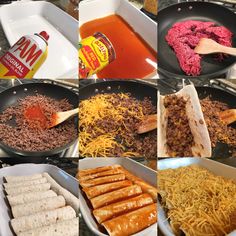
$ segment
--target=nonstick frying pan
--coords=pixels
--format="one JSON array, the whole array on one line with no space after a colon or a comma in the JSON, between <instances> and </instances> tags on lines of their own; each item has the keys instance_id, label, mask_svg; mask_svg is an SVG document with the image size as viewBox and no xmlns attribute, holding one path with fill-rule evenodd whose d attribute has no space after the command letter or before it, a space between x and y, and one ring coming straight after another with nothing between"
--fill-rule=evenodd
<instances>
[{"instance_id":1,"label":"nonstick frying pan","mask_svg":"<svg viewBox=\"0 0 236 236\"><path fill-rule=\"evenodd\" d=\"M175 4L168 7L158 12L157 20L158 22L158 67L160 72L169 77L180 78L211 78L219 76L226 72L236 61L236 57L230 56L221 62L217 62L212 55L204 56L201 63L202 69L201 75L196 77L188 76L183 72L179 65L179 63L172 48L166 43L165 37L170 29L174 23L189 20L211 21L216 23L217 25L226 27L234 34L233 39L233 47L236 47L236 29L235 25L236 19L236 15L230 10L224 7L214 3L204 2L185 2L183 3Z\"/></svg>"},{"instance_id":2,"label":"nonstick frying pan","mask_svg":"<svg viewBox=\"0 0 236 236\"><path fill-rule=\"evenodd\" d=\"M52 84L42 83L26 83L28 84L23 84L7 89L0 93L0 114L8 107L17 103L18 99L23 98L30 95L35 95L36 93L44 95L52 98L58 100L64 99L66 98L73 106L75 109L78 105L78 95L72 91L64 87ZM18 155L32 157L44 157L54 155L59 153L66 149L76 141L74 139L73 141L61 147L52 150L44 151L36 151L34 152L30 151L18 150L11 147L0 142L0 147L4 149L7 152L12 155ZM75 116L75 126L77 129L77 121Z\"/></svg>"},{"instance_id":3,"label":"nonstick frying pan","mask_svg":"<svg viewBox=\"0 0 236 236\"><path fill-rule=\"evenodd\" d=\"M236 102L235 104L236 96L226 91L219 89L211 87L196 87L196 89L198 93L199 99L203 99L209 96L211 99L217 101L226 103L232 110L232 108L236 108ZM231 148L226 144L222 143L218 143L214 149L213 147L212 154L212 158L224 158L231 157L232 155L232 148ZM230 126L233 127L235 130L236 128L236 122L235 122Z\"/></svg>"},{"instance_id":4,"label":"nonstick frying pan","mask_svg":"<svg viewBox=\"0 0 236 236\"><path fill-rule=\"evenodd\" d=\"M153 85L148 84L144 82L139 81L121 80L112 80L110 81L103 81L91 84L79 89L79 102L83 100L89 99L92 96L103 93L130 93L132 97L136 98L138 100L142 100L146 97L147 97L151 100L153 105L157 107L157 88ZM135 158L136 160L139 158ZM79 157L82 158L84 157Z\"/></svg>"},{"instance_id":5,"label":"nonstick frying pan","mask_svg":"<svg viewBox=\"0 0 236 236\"><path fill-rule=\"evenodd\" d=\"M149 97L152 102L153 105L157 106L157 88L153 85L148 84L144 82L137 81L119 80L114 80L110 81L103 81L88 85L80 89L79 90L79 101L84 100L101 93L131 93L131 95L135 98L139 100L143 100L145 97Z\"/></svg>"}]
</instances>

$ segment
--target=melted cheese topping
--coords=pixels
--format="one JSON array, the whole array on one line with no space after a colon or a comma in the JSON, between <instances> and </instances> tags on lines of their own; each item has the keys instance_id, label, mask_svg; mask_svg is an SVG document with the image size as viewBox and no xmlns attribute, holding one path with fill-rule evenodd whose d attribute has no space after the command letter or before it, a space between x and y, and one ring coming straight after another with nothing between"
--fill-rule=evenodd
<instances>
[{"instance_id":1,"label":"melted cheese topping","mask_svg":"<svg viewBox=\"0 0 236 236\"><path fill-rule=\"evenodd\" d=\"M79 109L80 122L79 123L79 147L80 155L86 157L110 157L110 150L117 147L121 148L124 152L122 156L140 156L140 154L135 152L125 152L125 145L126 146L130 146L133 144L124 138L120 143L116 139L117 133L125 137L125 133L130 129L124 124L124 115L127 114L137 119L141 120L144 116L141 105L137 107L137 104L129 104L129 107L124 106L123 100L131 98L129 94L120 93L116 95L120 99L116 99L113 94L99 94L86 100L80 102ZM99 121L101 122L106 120L110 120L116 124L120 124L118 129L114 128L110 133L107 133L101 126L97 125Z\"/></svg>"},{"instance_id":2,"label":"melted cheese topping","mask_svg":"<svg viewBox=\"0 0 236 236\"><path fill-rule=\"evenodd\" d=\"M219 236L228 234L234 229L236 229L236 183L231 180L227 180L220 176L216 176L207 170L194 165L187 167L183 167L176 169L167 169L158 171L158 182L159 194L161 195L162 203L167 210L168 219L170 220L171 227L176 235L179 235L182 230L186 236Z\"/></svg>"}]
</instances>

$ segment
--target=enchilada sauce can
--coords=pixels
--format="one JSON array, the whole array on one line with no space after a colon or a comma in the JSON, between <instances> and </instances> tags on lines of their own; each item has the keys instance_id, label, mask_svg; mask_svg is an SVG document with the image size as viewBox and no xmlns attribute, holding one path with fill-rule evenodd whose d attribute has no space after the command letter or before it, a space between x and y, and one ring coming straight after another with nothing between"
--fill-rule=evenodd
<instances>
[{"instance_id":1,"label":"enchilada sauce can","mask_svg":"<svg viewBox=\"0 0 236 236\"><path fill-rule=\"evenodd\" d=\"M48 42L49 36L44 30L38 34L22 36L0 59L0 78L6 79L19 78L24 78L31 79L37 71L47 58L48 48Z\"/></svg>"},{"instance_id":2,"label":"enchilada sauce can","mask_svg":"<svg viewBox=\"0 0 236 236\"><path fill-rule=\"evenodd\" d=\"M95 74L100 71L105 67L115 60L116 56L116 54L113 45L105 35L99 32L98 32L94 34L94 35L84 39L79 43L79 78L82 79L87 78L94 74Z\"/></svg>"}]
</instances>

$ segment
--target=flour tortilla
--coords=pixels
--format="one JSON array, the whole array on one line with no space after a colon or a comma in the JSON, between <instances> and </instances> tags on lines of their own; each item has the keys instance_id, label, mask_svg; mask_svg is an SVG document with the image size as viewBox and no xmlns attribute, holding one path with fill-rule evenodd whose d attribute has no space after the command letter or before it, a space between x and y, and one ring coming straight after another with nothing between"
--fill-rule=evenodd
<instances>
[{"instance_id":1,"label":"flour tortilla","mask_svg":"<svg viewBox=\"0 0 236 236\"><path fill-rule=\"evenodd\" d=\"M16 234L18 234L21 232L27 231L32 229L41 227L56 223L60 221L76 218L76 214L73 208L69 206L65 206L67 207L60 208L53 210L41 212L29 216L25 216L14 219L11 220L11 224Z\"/></svg>"},{"instance_id":2,"label":"flour tortilla","mask_svg":"<svg viewBox=\"0 0 236 236\"><path fill-rule=\"evenodd\" d=\"M76 197L66 189L61 186L47 173L43 173L43 175L51 185L51 189L57 193L59 195L61 195L65 198L67 205L71 205L76 212L78 216L79 208L79 199Z\"/></svg>"},{"instance_id":3,"label":"flour tortilla","mask_svg":"<svg viewBox=\"0 0 236 236\"><path fill-rule=\"evenodd\" d=\"M135 197L127 199L128 200L119 201L115 203L97 209L93 211L93 214L99 224L103 223L105 221L109 220L118 216L126 213L140 208L148 205L153 203L153 201L150 195L145 193L146 194L141 194Z\"/></svg>"},{"instance_id":4,"label":"flour tortilla","mask_svg":"<svg viewBox=\"0 0 236 236\"><path fill-rule=\"evenodd\" d=\"M8 183L28 181L38 179L43 177L42 174L33 174L35 175L19 176L5 176L5 178L7 182Z\"/></svg>"},{"instance_id":5,"label":"flour tortilla","mask_svg":"<svg viewBox=\"0 0 236 236\"><path fill-rule=\"evenodd\" d=\"M117 236L132 235L143 230L144 229L157 222L157 203L152 204L130 212L126 214L121 215L110 220L106 221L102 224L110 235L113 236Z\"/></svg>"},{"instance_id":6,"label":"flour tortilla","mask_svg":"<svg viewBox=\"0 0 236 236\"><path fill-rule=\"evenodd\" d=\"M79 219L77 218L75 218L71 220L62 221L55 224L52 224L48 226L40 227L42 228L37 228L27 231L21 233L17 236L78 236L79 234Z\"/></svg>"},{"instance_id":7,"label":"flour tortilla","mask_svg":"<svg viewBox=\"0 0 236 236\"><path fill-rule=\"evenodd\" d=\"M19 187L6 189L4 190L8 193L6 194L13 196L18 195L24 193L36 192L40 192L49 190L51 185L49 184L51 183L46 183L42 184L34 185Z\"/></svg>"},{"instance_id":8,"label":"flour tortilla","mask_svg":"<svg viewBox=\"0 0 236 236\"><path fill-rule=\"evenodd\" d=\"M46 198L53 197L57 196L57 195L54 191L50 190L47 191L39 192L24 193L19 195L14 196L8 195L7 198L10 205L12 207L16 205L24 204L39 200Z\"/></svg>"},{"instance_id":9,"label":"flour tortilla","mask_svg":"<svg viewBox=\"0 0 236 236\"><path fill-rule=\"evenodd\" d=\"M12 207L12 213L14 217L15 218L23 216L28 216L35 213L44 211L51 210L58 208L63 207L66 205L65 200L63 196L56 196L58 197L54 197L42 199L37 201L25 204L17 205Z\"/></svg>"},{"instance_id":10,"label":"flour tortilla","mask_svg":"<svg viewBox=\"0 0 236 236\"><path fill-rule=\"evenodd\" d=\"M37 179L33 180L30 180L21 182L5 183L3 184L5 188L5 189L14 188L28 186L32 185L36 185L44 183L47 183L47 179L44 177L42 178Z\"/></svg>"},{"instance_id":11,"label":"flour tortilla","mask_svg":"<svg viewBox=\"0 0 236 236\"><path fill-rule=\"evenodd\" d=\"M192 148L192 152L194 157L211 157L211 142L207 127L205 122L200 103L196 89L193 85L188 85L175 94L176 96L180 96L187 99L186 109L186 113L188 117L189 121L189 125L194 138L195 144ZM167 110L164 106L164 100L165 96L161 96L158 92L158 157L169 157L167 149L167 145L166 132L168 120Z\"/></svg>"}]
</instances>

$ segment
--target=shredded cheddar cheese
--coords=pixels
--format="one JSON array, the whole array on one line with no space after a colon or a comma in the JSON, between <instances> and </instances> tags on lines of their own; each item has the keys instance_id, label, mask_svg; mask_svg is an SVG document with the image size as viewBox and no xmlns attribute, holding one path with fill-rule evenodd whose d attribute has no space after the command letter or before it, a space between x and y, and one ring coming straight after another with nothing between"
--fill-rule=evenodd
<instances>
[{"instance_id":1,"label":"shredded cheddar cheese","mask_svg":"<svg viewBox=\"0 0 236 236\"><path fill-rule=\"evenodd\" d=\"M235 229L236 229L236 183L232 180L227 180L220 176L215 175L203 168L194 165L192 166L173 169L162 170L158 171L158 186L163 206L167 209L167 215L173 230L176 235L180 235L181 231L187 236L221 236L226 235Z\"/></svg>"},{"instance_id":2,"label":"shredded cheddar cheese","mask_svg":"<svg viewBox=\"0 0 236 236\"><path fill-rule=\"evenodd\" d=\"M144 116L142 107L140 103L136 102L130 103L126 102L131 99L130 94L126 93L120 93L118 94L99 94L86 100L81 101L79 105L79 114L80 118L79 127L79 147L80 155L86 157L108 157L112 156L112 149L118 149L122 150L121 157L134 156L140 156L140 153L131 151L126 151L126 147L131 147L133 144L127 135L130 131L130 127L128 127L124 119L128 116L140 121ZM109 126L109 134L102 124L108 121L107 126ZM116 137L121 137L121 141ZM125 105L129 104L129 106Z\"/></svg>"}]
</instances>

